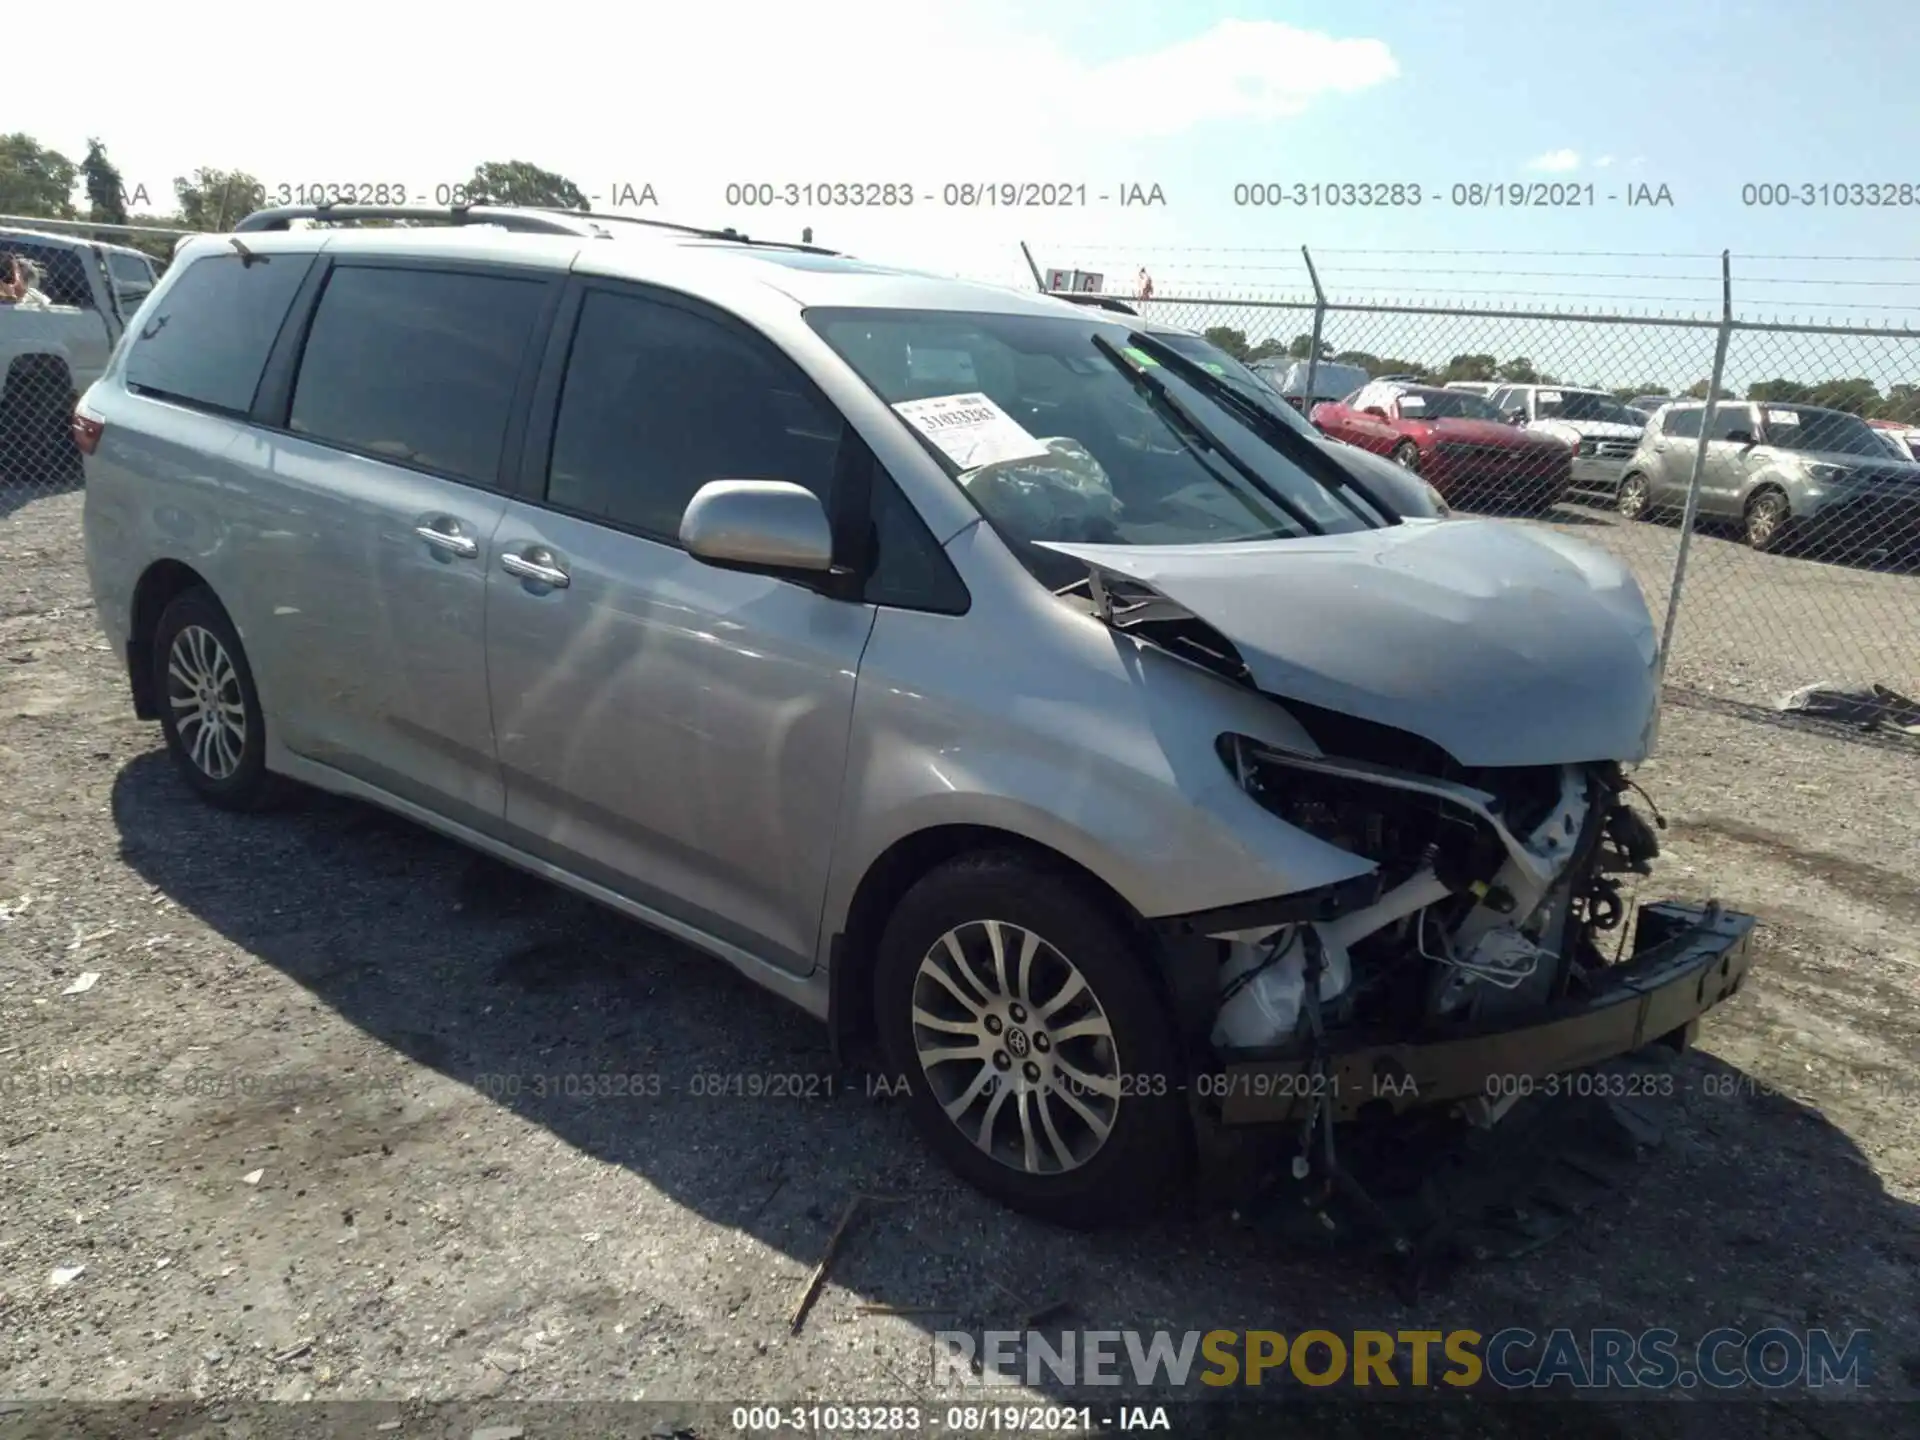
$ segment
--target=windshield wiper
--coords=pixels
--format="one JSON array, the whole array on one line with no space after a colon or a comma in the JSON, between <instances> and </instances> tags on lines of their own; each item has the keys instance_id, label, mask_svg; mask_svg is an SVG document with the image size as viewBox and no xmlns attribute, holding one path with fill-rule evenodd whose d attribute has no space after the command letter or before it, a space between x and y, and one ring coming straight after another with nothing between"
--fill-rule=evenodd
<instances>
[{"instance_id":1,"label":"windshield wiper","mask_svg":"<svg viewBox=\"0 0 1920 1440\"><path fill-rule=\"evenodd\" d=\"M1372 525L1376 517L1362 512L1348 492L1356 491L1370 501L1371 497L1315 449L1312 440L1270 413L1236 387L1175 348L1151 336L1134 331L1128 341L1174 371L1274 447L1332 489L1356 516ZM1273 494L1273 486L1263 483L1262 489Z\"/></svg>"},{"instance_id":2,"label":"windshield wiper","mask_svg":"<svg viewBox=\"0 0 1920 1440\"><path fill-rule=\"evenodd\" d=\"M1327 532L1304 511L1274 489L1258 471L1221 442L1217 436L1171 393L1163 381L1128 361L1120 349L1102 335L1093 335L1092 345L1116 367L1148 404L1199 452L1218 454L1255 492L1273 502L1308 533L1319 535Z\"/></svg>"}]
</instances>

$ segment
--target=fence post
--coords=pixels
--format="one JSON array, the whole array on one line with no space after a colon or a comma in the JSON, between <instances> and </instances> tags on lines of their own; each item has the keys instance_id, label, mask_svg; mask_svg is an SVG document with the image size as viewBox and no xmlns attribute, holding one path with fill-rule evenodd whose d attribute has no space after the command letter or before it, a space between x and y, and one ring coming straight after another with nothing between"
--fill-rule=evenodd
<instances>
[{"instance_id":1,"label":"fence post","mask_svg":"<svg viewBox=\"0 0 1920 1440\"><path fill-rule=\"evenodd\" d=\"M1680 540L1670 587L1657 661L1657 680L1663 689L1695 524L1709 441L1716 417L1733 323L1730 276L1730 252L1722 250L1723 314L1717 330L1717 340L1700 431L1696 444L1681 526Z\"/></svg>"},{"instance_id":2,"label":"fence post","mask_svg":"<svg viewBox=\"0 0 1920 1440\"><path fill-rule=\"evenodd\" d=\"M1303 245L1301 250L1315 294L1315 302L1305 393L1302 398L1302 415L1310 418L1314 400L1314 385L1322 339L1322 325L1326 307L1326 300L1307 246Z\"/></svg>"}]
</instances>

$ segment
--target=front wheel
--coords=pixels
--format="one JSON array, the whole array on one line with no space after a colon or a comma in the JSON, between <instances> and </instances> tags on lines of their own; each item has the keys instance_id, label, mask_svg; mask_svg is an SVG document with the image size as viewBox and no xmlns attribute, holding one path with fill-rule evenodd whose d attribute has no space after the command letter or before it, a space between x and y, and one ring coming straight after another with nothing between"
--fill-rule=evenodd
<instances>
[{"instance_id":1,"label":"front wheel","mask_svg":"<svg viewBox=\"0 0 1920 1440\"><path fill-rule=\"evenodd\" d=\"M1403 441L1396 445L1390 454L1391 461L1405 469L1417 473L1419 464L1419 454L1417 446L1412 441Z\"/></svg>"},{"instance_id":2,"label":"front wheel","mask_svg":"<svg viewBox=\"0 0 1920 1440\"><path fill-rule=\"evenodd\" d=\"M1754 551L1769 552L1781 549L1791 525L1791 511L1787 496L1781 491L1769 489L1759 492L1750 499L1746 507L1744 529L1746 542Z\"/></svg>"},{"instance_id":3,"label":"front wheel","mask_svg":"<svg viewBox=\"0 0 1920 1440\"><path fill-rule=\"evenodd\" d=\"M891 1076L907 1081L909 1113L924 1138L959 1176L1012 1208L1064 1225L1084 1228L1142 1220L1157 1211L1184 1181L1189 1163L1182 1072L1166 1005L1151 982L1140 944L1073 878L1020 855L1002 852L965 857L930 872L901 899L882 936L875 980L876 1018Z\"/></svg>"}]
</instances>

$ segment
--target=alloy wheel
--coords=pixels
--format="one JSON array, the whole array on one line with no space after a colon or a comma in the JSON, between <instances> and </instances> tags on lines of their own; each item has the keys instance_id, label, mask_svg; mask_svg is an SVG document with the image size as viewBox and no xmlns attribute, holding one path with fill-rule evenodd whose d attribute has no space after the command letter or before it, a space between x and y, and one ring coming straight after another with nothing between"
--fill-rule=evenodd
<instances>
[{"instance_id":1,"label":"alloy wheel","mask_svg":"<svg viewBox=\"0 0 1920 1440\"><path fill-rule=\"evenodd\" d=\"M238 672L224 645L212 631L200 625L186 625L175 635L168 654L167 695L180 745L193 765L211 780L226 780L238 770L247 745L247 721Z\"/></svg>"},{"instance_id":2,"label":"alloy wheel","mask_svg":"<svg viewBox=\"0 0 1920 1440\"><path fill-rule=\"evenodd\" d=\"M1787 518L1787 505L1784 497L1775 492L1768 492L1757 498L1748 510L1746 530L1749 543L1754 549L1763 550L1776 541Z\"/></svg>"},{"instance_id":3,"label":"alloy wheel","mask_svg":"<svg viewBox=\"0 0 1920 1440\"><path fill-rule=\"evenodd\" d=\"M1649 498L1646 479L1638 475L1631 475L1622 480L1616 502L1617 512L1627 519L1637 519L1645 513Z\"/></svg>"},{"instance_id":4,"label":"alloy wheel","mask_svg":"<svg viewBox=\"0 0 1920 1440\"><path fill-rule=\"evenodd\" d=\"M1045 938L1009 922L986 920L960 925L942 935L923 957L913 981L911 1018L914 1049L929 1090L948 1118L976 1147L1006 1166L1035 1175L1056 1175L1083 1167L1105 1144L1114 1127L1122 1096L1119 1050L1108 1017L1081 971Z\"/></svg>"}]
</instances>

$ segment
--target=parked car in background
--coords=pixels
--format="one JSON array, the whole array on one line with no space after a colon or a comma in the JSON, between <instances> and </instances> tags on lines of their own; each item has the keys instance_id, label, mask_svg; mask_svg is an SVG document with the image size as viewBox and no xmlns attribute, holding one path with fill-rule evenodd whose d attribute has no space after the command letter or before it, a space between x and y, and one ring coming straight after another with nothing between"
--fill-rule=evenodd
<instances>
[{"instance_id":1,"label":"parked car in background","mask_svg":"<svg viewBox=\"0 0 1920 1440\"><path fill-rule=\"evenodd\" d=\"M1432 386L1373 380L1341 401L1315 406L1311 418L1316 427L1336 439L1380 455L1430 481L1451 505L1512 507L1531 514L1546 511L1567 495L1573 450L1561 441L1506 424L1486 400L1464 392Z\"/></svg>"},{"instance_id":2,"label":"parked car in background","mask_svg":"<svg viewBox=\"0 0 1920 1440\"><path fill-rule=\"evenodd\" d=\"M1873 419L1866 422L1888 442L1891 450L1899 458L1920 460L1920 428L1893 421L1881 419Z\"/></svg>"},{"instance_id":3,"label":"parked car in background","mask_svg":"<svg viewBox=\"0 0 1920 1440\"><path fill-rule=\"evenodd\" d=\"M1880 432L1853 414L1810 405L1723 401L1718 405L1706 443L1697 510L1704 519L1739 523L1749 546L1763 552L1795 547L1834 555L1893 547L1920 535L1920 463L1894 458ZM1705 411L1704 401L1687 401L1666 406L1648 428L1621 482L1617 504L1621 515L1642 519L1684 508Z\"/></svg>"},{"instance_id":4,"label":"parked car in background","mask_svg":"<svg viewBox=\"0 0 1920 1440\"><path fill-rule=\"evenodd\" d=\"M1335 1125L1472 1102L1664 1041L1677 1049L1748 973L1754 917L1692 905L1626 904L1660 847L1626 770L1650 754L1659 689L1656 628L1634 576L1611 554L1547 527L1369 516L1320 447L1272 424L1209 371L1119 315L721 232L499 206L434 212L353 206L272 210L186 245L74 419L86 453L85 555L98 622L126 668L133 713L158 724L183 787L217 808L264 810L294 781L374 804L673 935L825 1022L835 1054L893 1079L911 1122L955 1172L1012 1207L1077 1226L1142 1218L1176 1196L1223 1129L1286 1153L1320 1196L1337 1180ZM246 885L254 826L208 831L157 808L142 844L172 847ZM286 233L313 215L448 223Z\"/></svg>"},{"instance_id":5,"label":"parked car in background","mask_svg":"<svg viewBox=\"0 0 1920 1440\"><path fill-rule=\"evenodd\" d=\"M8 273L10 257L17 256L35 266L46 305L0 303L0 477L19 483L70 484L81 478L81 458L69 431L74 401L102 372L125 327L156 282L155 262L139 251L71 236L0 228L0 277Z\"/></svg>"},{"instance_id":6,"label":"parked car in background","mask_svg":"<svg viewBox=\"0 0 1920 1440\"><path fill-rule=\"evenodd\" d=\"M1311 391L1309 395L1309 363L1303 360L1270 360L1257 362L1253 368L1291 405L1303 414L1309 414L1315 405L1347 395L1369 382L1372 378L1363 367L1325 361L1312 366Z\"/></svg>"},{"instance_id":7,"label":"parked car in background","mask_svg":"<svg viewBox=\"0 0 1920 1440\"><path fill-rule=\"evenodd\" d=\"M1599 495L1612 502L1620 479L1639 442L1647 419L1603 391L1560 386L1532 385L1504 385L1493 392L1488 401L1510 422L1561 441L1573 451L1571 488L1576 492Z\"/></svg>"},{"instance_id":8,"label":"parked car in background","mask_svg":"<svg viewBox=\"0 0 1920 1440\"><path fill-rule=\"evenodd\" d=\"M1140 319L1136 328L1153 336L1234 386L1278 423L1311 441L1352 477L1373 504L1403 518L1446 518L1451 509L1435 487L1415 474L1364 451L1331 442L1291 406L1283 402L1259 373L1198 332ZM1135 308L1113 297L1049 291L1055 299L1137 318Z\"/></svg>"},{"instance_id":9,"label":"parked car in background","mask_svg":"<svg viewBox=\"0 0 1920 1440\"><path fill-rule=\"evenodd\" d=\"M1627 404L1630 408L1643 413L1650 418L1663 406L1674 402L1677 397L1662 395L1650 394L1633 397Z\"/></svg>"},{"instance_id":10,"label":"parked car in background","mask_svg":"<svg viewBox=\"0 0 1920 1440\"><path fill-rule=\"evenodd\" d=\"M1500 387L1501 382L1473 381L1449 381L1442 387L1451 390L1456 390L1480 396L1484 398Z\"/></svg>"}]
</instances>

